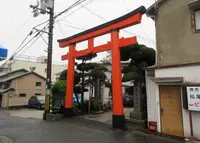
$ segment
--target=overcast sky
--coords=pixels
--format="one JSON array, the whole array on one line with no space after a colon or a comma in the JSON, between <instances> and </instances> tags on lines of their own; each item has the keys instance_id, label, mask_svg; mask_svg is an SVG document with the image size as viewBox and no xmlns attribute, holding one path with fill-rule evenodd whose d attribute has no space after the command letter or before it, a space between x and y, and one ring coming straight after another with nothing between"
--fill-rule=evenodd
<instances>
[{"instance_id":1,"label":"overcast sky","mask_svg":"<svg viewBox=\"0 0 200 143\"><path fill-rule=\"evenodd\" d=\"M53 56L53 61L61 61L60 56L68 52L67 48L62 49L58 47L57 39L61 39L83 31L84 29L88 29L103 23L107 21L112 20L125 14L143 5L147 8L156 0L87 0L82 5L86 4L85 7L81 7L81 5L62 15L56 20L63 19L55 23L54 33ZM48 15L41 15L36 18L33 18L32 10L28 6L36 0L1 0L0 11L0 16L1 20L0 25L0 45L8 49L8 56L12 55L13 53L33 27L48 19ZM144 44L155 49L155 28L154 23L149 17L148 19L145 14L143 17L142 23L136 26L131 27L125 30L120 32L120 37L126 37L137 36L139 43ZM36 56L42 56L47 54L44 50L48 47L45 43L42 38L39 38L34 45L29 48L29 46L19 53L23 55ZM77 0L55 0L55 13L59 13L61 11L65 9ZM105 44L110 39L109 35L105 35L107 36L100 37L95 40L95 45ZM100 61L104 57L106 53L102 53L97 55L99 56L93 61ZM86 48L86 43L84 42L78 45L78 49L82 49ZM44 39L48 40L46 34L43 34ZM38 28L42 28L46 25L42 25ZM74 12L71 14L69 13Z\"/></svg>"}]
</instances>

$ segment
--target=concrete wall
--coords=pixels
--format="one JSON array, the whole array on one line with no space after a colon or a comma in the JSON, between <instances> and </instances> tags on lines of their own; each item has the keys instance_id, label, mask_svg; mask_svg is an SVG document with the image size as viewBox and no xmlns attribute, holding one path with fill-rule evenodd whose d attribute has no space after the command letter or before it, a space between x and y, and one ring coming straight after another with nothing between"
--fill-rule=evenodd
<instances>
[{"instance_id":1,"label":"concrete wall","mask_svg":"<svg viewBox=\"0 0 200 143\"><path fill-rule=\"evenodd\" d=\"M11 65L11 71L14 71L20 69L26 69L30 71L30 67L36 67L35 71L33 71L43 76L44 77L46 77L46 74L45 69L47 68L47 64L42 63L38 62L28 61L19 60L15 60ZM56 74L61 72L66 69L67 69L67 66L63 65L52 65L52 82L55 82L56 80Z\"/></svg>"},{"instance_id":2,"label":"concrete wall","mask_svg":"<svg viewBox=\"0 0 200 143\"><path fill-rule=\"evenodd\" d=\"M184 82L200 83L200 65L198 66L180 67L174 68L160 69L156 69L155 72L155 76L156 78L171 77L182 77L184 78ZM193 125L194 136L200 138L200 131L199 133L200 125L200 121L199 123L200 116L200 112L193 112L192 111ZM189 137L190 135L189 115L189 114L188 110L182 109L183 117L183 123L184 133L185 137ZM154 94L155 92L157 99L155 100L159 101L159 95L158 84L156 89L154 86ZM155 107L154 107L150 109L152 113L154 109L155 111ZM151 83L151 86L155 85ZM160 111L160 109L158 106L157 109L159 108ZM160 123L159 119L158 122L159 123Z\"/></svg>"},{"instance_id":3,"label":"concrete wall","mask_svg":"<svg viewBox=\"0 0 200 143\"><path fill-rule=\"evenodd\" d=\"M28 100L29 100L31 96L35 95L35 93L41 93L41 95L45 95L45 93L46 81L43 79L33 74L29 74L29 75L24 76L20 78L18 78L12 81L10 87L15 89L15 92L10 92L12 93L12 97L8 96L9 94L10 93L5 93L2 101L4 102L3 107L19 106L28 105ZM19 97L20 92L21 93L25 93L26 95L26 97ZM36 82L40 82L43 84L40 86L35 86ZM18 94L15 94L16 93Z\"/></svg>"},{"instance_id":4,"label":"concrete wall","mask_svg":"<svg viewBox=\"0 0 200 143\"><path fill-rule=\"evenodd\" d=\"M192 24L192 16L191 12L188 7L185 0L166 0L158 9L158 14L156 22L156 28L157 34L156 32L157 40L157 60L158 66L172 65L179 64L198 62L200 62L199 53L199 45L200 33L194 33L193 27Z\"/></svg>"}]
</instances>

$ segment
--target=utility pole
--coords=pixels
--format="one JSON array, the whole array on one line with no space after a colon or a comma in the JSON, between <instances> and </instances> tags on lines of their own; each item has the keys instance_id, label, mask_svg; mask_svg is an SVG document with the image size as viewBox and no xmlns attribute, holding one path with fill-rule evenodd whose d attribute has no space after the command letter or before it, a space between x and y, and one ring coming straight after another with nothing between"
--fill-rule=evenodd
<instances>
[{"instance_id":1,"label":"utility pole","mask_svg":"<svg viewBox=\"0 0 200 143\"><path fill-rule=\"evenodd\" d=\"M49 32L47 33L48 35L48 40L47 63L47 68L46 83L46 87L45 104L45 109L43 115L43 119L46 120L47 118L47 113L50 113L50 95L51 87L52 81L51 83L52 66L52 60L53 42L53 37L54 19L54 0L40 0L40 5L38 2L36 6L32 6L32 5L29 7L33 8L33 13L34 17L36 17L40 14L44 14L48 13L49 15ZM37 7L41 6L40 7L40 8ZM41 30L40 32L42 32ZM41 12L38 12L39 11Z\"/></svg>"},{"instance_id":2,"label":"utility pole","mask_svg":"<svg viewBox=\"0 0 200 143\"><path fill-rule=\"evenodd\" d=\"M43 119L46 120L46 116L50 111L50 94L52 81L51 83L52 66L52 59L53 43L53 36L54 20L54 0L52 0L52 7L49 8L49 27L48 44L48 50L47 54L48 52L47 61L47 74L46 89L45 106L45 110L43 115Z\"/></svg>"}]
</instances>

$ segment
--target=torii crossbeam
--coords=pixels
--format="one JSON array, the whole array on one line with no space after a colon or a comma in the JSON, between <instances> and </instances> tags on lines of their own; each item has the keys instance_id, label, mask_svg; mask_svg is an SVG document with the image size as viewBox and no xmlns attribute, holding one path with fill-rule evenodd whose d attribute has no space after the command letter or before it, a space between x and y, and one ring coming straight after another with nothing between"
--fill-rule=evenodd
<instances>
[{"instance_id":1,"label":"torii crossbeam","mask_svg":"<svg viewBox=\"0 0 200 143\"><path fill-rule=\"evenodd\" d=\"M142 16L146 11L145 7L141 6L135 10L123 16L111 21L101 25L72 36L65 39L58 40L60 48L63 48L69 46L69 50L68 54L62 56L62 60L68 60L67 84L66 88L65 109L65 116L70 117L73 115L73 111L72 106L73 102L74 78L74 74L75 58L77 57L84 56L89 54L101 52L109 50L113 51L112 52L112 79L113 113L112 127L116 129L125 129L125 119L123 106L122 91L122 80L121 69L120 48L127 46L132 45L137 43L136 37L127 38L123 38L119 39L119 30L141 23ZM104 35L110 33L111 35L111 41L106 44L94 47L94 38ZM76 51L76 44L88 40L88 48L84 50Z\"/></svg>"}]
</instances>

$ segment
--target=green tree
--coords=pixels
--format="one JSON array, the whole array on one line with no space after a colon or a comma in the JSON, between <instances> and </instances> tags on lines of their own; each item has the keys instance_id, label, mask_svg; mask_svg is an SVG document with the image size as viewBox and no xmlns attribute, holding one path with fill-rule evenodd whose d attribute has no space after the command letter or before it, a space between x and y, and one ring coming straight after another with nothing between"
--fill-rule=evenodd
<instances>
[{"instance_id":1,"label":"green tree","mask_svg":"<svg viewBox=\"0 0 200 143\"><path fill-rule=\"evenodd\" d=\"M53 107L57 105L57 106L61 106L62 101L64 105L65 100L66 88L67 72L67 70L65 70L61 72L59 79L52 87L51 89L52 97L52 105ZM80 77L77 71L75 71L74 84L74 92L76 96L77 102L78 100L79 102L77 95L78 94L80 94L80 87L77 86L77 85L80 81ZM79 107L80 105L80 103L78 102Z\"/></svg>"},{"instance_id":2,"label":"green tree","mask_svg":"<svg viewBox=\"0 0 200 143\"><path fill-rule=\"evenodd\" d=\"M87 61L92 59L98 56L96 55L98 54L88 54L88 55L75 58L78 60L81 60L81 64L79 64L78 63L77 68L81 73L79 73L81 76L82 81L81 79L81 86L83 90L85 87L85 83L84 85L85 81L85 76L86 76L88 75L84 73L87 72L94 67L93 66L93 65L89 63L86 63ZM84 113L84 92L82 89L81 96L81 109L83 115Z\"/></svg>"},{"instance_id":3,"label":"green tree","mask_svg":"<svg viewBox=\"0 0 200 143\"><path fill-rule=\"evenodd\" d=\"M141 108L146 114L147 104L146 98L145 74L145 68L149 66L151 66L155 64L155 50L151 48L146 47L145 45L137 44L135 45L129 46L121 49L121 60L124 61L130 60L130 62L127 66L122 69L122 73L124 73L122 80L123 82L132 81L133 79L134 83L134 91L135 89L135 92L137 87L137 91L141 91L142 92L136 92L134 95L135 97L134 98L142 96L142 98L138 98L140 99L137 101L142 103L142 108ZM136 95L135 95L136 93L138 94Z\"/></svg>"},{"instance_id":4,"label":"green tree","mask_svg":"<svg viewBox=\"0 0 200 143\"><path fill-rule=\"evenodd\" d=\"M131 60L128 66L127 66L122 69L122 73L124 73L123 79L123 83L124 82L128 81L133 80L137 81L135 80L144 81L145 79L145 72L144 68L150 66L154 65L155 63L155 50L151 48L149 48L144 45L136 44L138 45L134 45L126 47L121 49L121 60L124 61Z\"/></svg>"}]
</instances>

